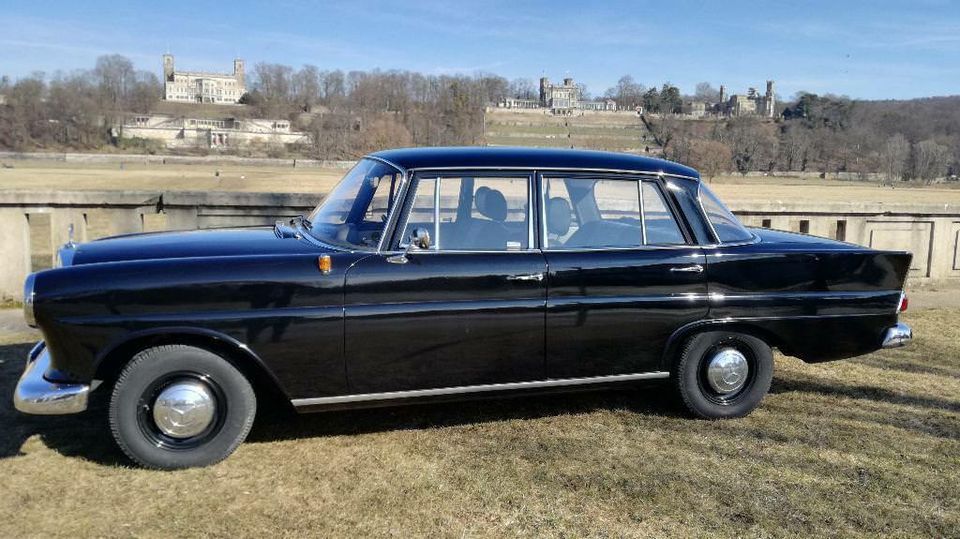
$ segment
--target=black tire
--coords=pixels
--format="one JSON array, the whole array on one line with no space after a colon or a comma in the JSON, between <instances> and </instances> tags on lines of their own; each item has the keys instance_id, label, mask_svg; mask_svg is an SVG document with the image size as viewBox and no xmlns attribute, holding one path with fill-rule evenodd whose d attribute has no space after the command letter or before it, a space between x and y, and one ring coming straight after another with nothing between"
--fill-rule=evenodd
<instances>
[{"instance_id":1,"label":"black tire","mask_svg":"<svg viewBox=\"0 0 960 539\"><path fill-rule=\"evenodd\" d=\"M674 384L681 400L688 411L698 417L708 419L735 418L746 416L757 407L770 388L773 372L773 360L771 348L763 341L753 336L734 332L712 331L700 333L690 338L685 345L672 374ZM707 368L711 359L720 352L731 348L745 357L748 367L746 380L739 389L725 394L713 388L707 376Z\"/></svg>"},{"instance_id":2,"label":"black tire","mask_svg":"<svg viewBox=\"0 0 960 539\"><path fill-rule=\"evenodd\" d=\"M257 406L255 394L249 381L226 360L209 351L185 345L166 345L145 350L137 354L123 369L115 383L109 405L109 424L114 437L122 451L134 461L144 467L168 470L210 465L218 462L230 455L247 436L252 426ZM182 380L201 384L216 403L213 418L202 432L190 437L170 437L153 420L151 409L157 397L164 388Z\"/></svg>"}]
</instances>

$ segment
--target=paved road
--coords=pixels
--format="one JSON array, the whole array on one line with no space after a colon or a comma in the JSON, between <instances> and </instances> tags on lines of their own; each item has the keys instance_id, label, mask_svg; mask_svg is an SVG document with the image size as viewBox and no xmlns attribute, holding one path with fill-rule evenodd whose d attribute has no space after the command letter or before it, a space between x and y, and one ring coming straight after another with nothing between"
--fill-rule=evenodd
<instances>
[{"instance_id":1,"label":"paved road","mask_svg":"<svg viewBox=\"0 0 960 539\"><path fill-rule=\"evenodd\" d=\"M25 324L22 309L2 309L0 312L0 334L21 333L33 332L34 330Z\"/></svg>"}]
</instances>

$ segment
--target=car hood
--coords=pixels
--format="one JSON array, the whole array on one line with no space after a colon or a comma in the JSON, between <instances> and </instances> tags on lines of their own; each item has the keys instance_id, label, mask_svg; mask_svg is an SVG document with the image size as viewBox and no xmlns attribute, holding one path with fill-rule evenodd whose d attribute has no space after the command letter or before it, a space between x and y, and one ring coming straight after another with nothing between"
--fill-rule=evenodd
<instances>
[{"instance_id":1,"label":"car hood","mask_svg":"<svg viewBox=\"0 0 960 539\"><path fill-rule=\"evenodd\" d=\"M221 257L251 255L308 254L333 250L312 243L294 233L277 233L273 227L251 227L219 229L135 234L106 238L66 248L61 257L65 265L73 265L136 260L208 257Z\"/></svg>"}]
</instances>

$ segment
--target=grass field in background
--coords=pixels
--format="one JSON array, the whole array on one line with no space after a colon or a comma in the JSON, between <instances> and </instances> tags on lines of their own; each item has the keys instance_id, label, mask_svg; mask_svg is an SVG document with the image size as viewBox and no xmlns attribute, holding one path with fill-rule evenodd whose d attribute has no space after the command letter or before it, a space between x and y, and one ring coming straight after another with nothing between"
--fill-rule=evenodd
<instances>
[{"instance_id":1,"label":"grass field in background","mask_svg":"<svg viewBox=\"0 0 960 539\"><path fill-rule=\"evenodd\" d=\"M680 415L660 385L635 390L446 404L311 415L284 420L258 421L249 441L227 460L215 467L168 473L131 468L110 439L102 411L59 417L27 417L13 412L10 396L34 336L8 333L0 338L0 536L369 536L520 536L841 537L948 537L960 534L960 346L956 326L960 310L942 309L907 313L917 338L909 348L879 352L859 359L813 365L778 356L771 394L750 417L731 421L696 421Z\"/></svg>"},{"instance_id":2,"label":"grass field in background","mask_svg":"<svg viewBox=\"0 0 960 539\"><path fill-rule=\"evenodd\" d=\"M96 189L117 190L214 191L287 193L291 192L326 193L346 171L339 169L220 165L168 165L133 163L102 165L25 161L10 162L14 168L0 168L0 190L11 189L86 190ZM884 187L875 183L844 181L829 179L789 177L746 177L735 175L711 179L711 184L726 201L751 200L770 201L859 202L960 204L960 187L951 185L920 187Z\"/></svg>"}]
</instances>

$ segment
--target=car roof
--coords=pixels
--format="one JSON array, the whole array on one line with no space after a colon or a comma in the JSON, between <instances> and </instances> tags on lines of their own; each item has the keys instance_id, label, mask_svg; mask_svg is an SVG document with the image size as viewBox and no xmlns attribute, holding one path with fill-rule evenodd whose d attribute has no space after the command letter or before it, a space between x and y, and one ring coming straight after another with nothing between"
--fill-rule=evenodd
<instances>
[{"instance_id":1,"label":"car roof","mask_svg":"<svg viewBox=\"0 0 960 539\"><path fill-rule=\"evenodd\" d=\"M369 155L374 158L381 159L404 169L443 168L520 168L543 169L579 169L657 173L699 179L699 173L694 169L666 160L622 153L585 150L514 147L425 147L384 150Z\"/></svg>"}]
</instances>

